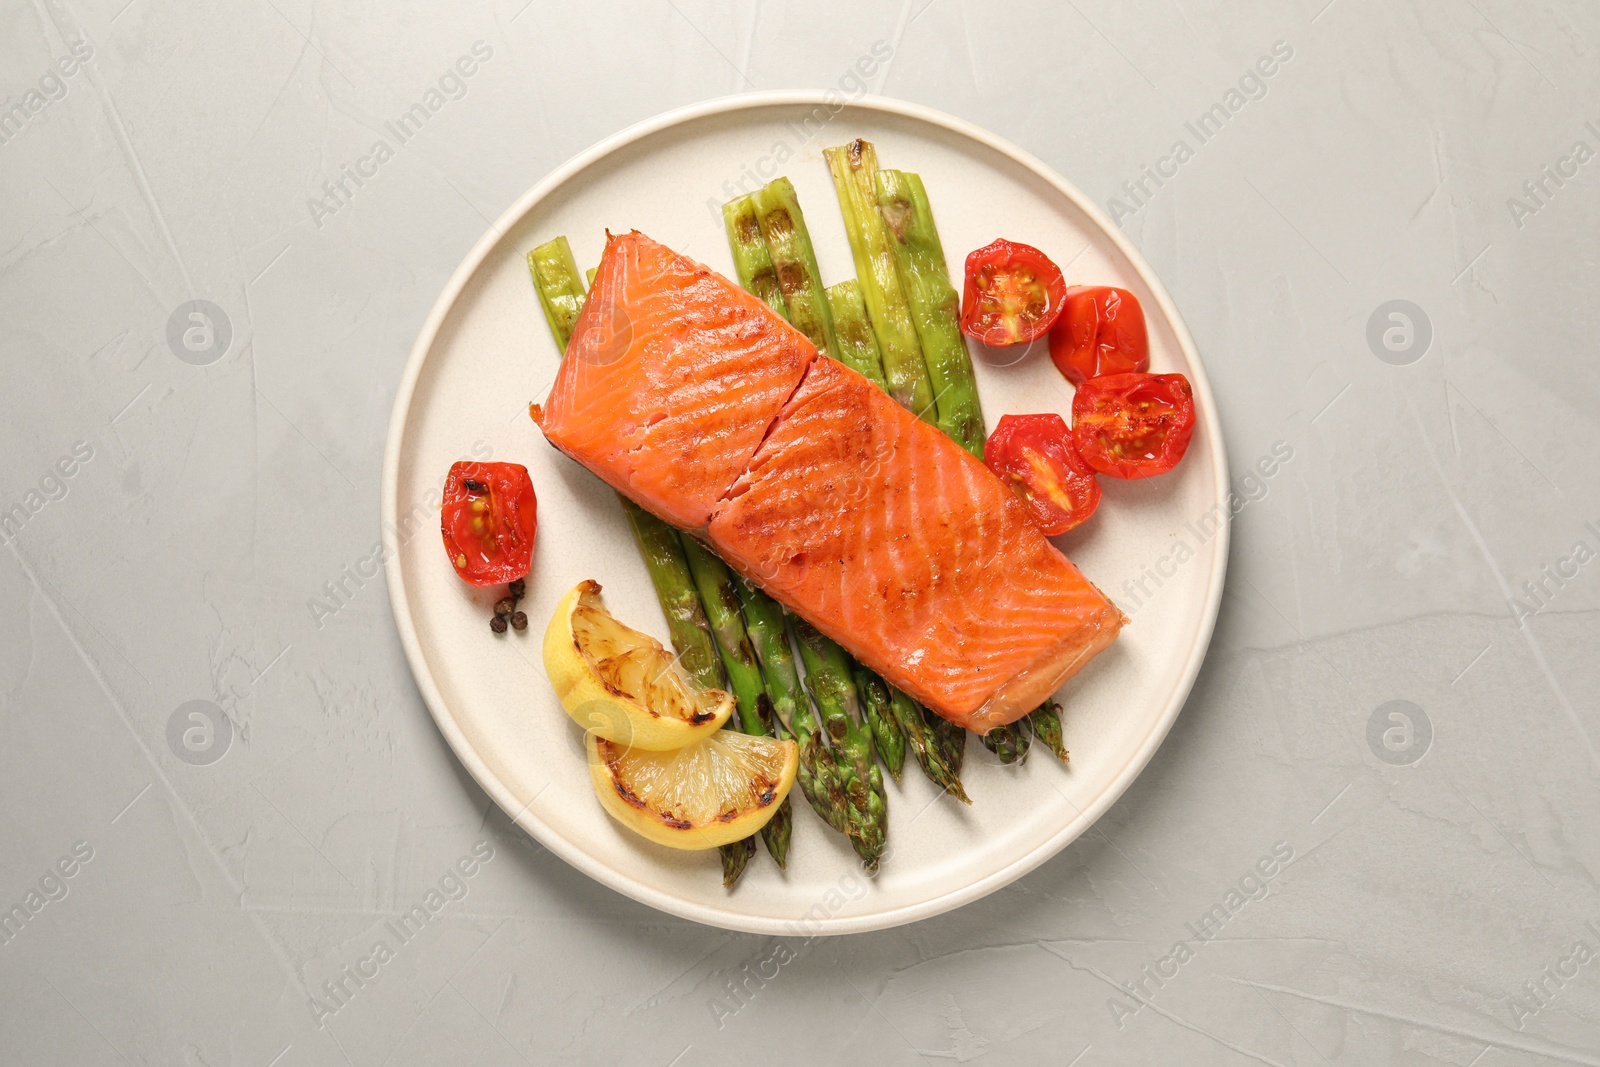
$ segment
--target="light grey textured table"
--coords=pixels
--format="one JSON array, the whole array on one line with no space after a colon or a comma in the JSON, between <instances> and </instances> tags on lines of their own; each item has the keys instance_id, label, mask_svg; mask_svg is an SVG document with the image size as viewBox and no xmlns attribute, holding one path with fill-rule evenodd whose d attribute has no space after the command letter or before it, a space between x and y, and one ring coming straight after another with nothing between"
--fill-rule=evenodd
<instances>
[{"instance_id":1,"label":"light grey textured table","mask_svg":"<svg viewBox=\"0 0 1600 1067\"><path fill-rule=\"evenodd\" d=\"M474 12L257 0L219 4L10 2L3 6L0 261L5 417L0 423L0 930L0 1061L9 1064L305 1065L595 1063L1469 1064L1600 1064L1600 629L1600 365L1596 359L1600 180L1600 10L1579 2L1304 0L1296 3L768 4L499 2ZM397 377L428 307L490 218L561 161L614 130L676 105L752 88L864 88L952 111L1034 151L1117 216L1169 287L1209 363L1240 496L1229 584L1210 657L1178 725L1142 777L1096 829L1020 883L962 911L892 932L785 946L675 921L590 883L513 828L457 765L414 691L373 565L381 449ZM893 57L861 85L850 68L879 41ZM385 126L420 102L429 117L402 141ZM407 937L387 925L419 903L430 918Z\"/></svg>"}]
</instances>

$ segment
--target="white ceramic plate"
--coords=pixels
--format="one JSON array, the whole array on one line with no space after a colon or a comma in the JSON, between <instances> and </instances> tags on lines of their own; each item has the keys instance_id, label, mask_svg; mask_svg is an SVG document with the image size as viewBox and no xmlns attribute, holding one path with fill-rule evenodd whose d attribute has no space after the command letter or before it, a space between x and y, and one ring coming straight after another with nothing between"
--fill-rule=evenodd
<instances>
[{"instance_id":1,"label":"white ceramic plate","mask_svg":"<svg viewBox=\"0 0 1600 1067\"><path fill-rule=\"evenodd\" d=\"M768 933L844 933L890 927L947 911L1002 887L1045 861L1087 829L1144 768L1186 699L1209 641L1222 590L1227 547L1227 472L1215 406L1193 343L1167 295L1138 254L1088 199L1033 157L965 122L910 104L869 98L842 106L813 93L742 96L682 109L622 132L575 158L524 195L481 240L456 272L423 328L401 382L387 442L382 503L388 584L397 626L422 695L457 756L494 800L542 844L592 878L653 907L718 927ZM795 833L786 874L760 853L733 892L721 888L717 854L676 852L647 843L611 821L592 794L578 728L563 714L541 670L540 636L556 600L580 579L598 579L610 609L634 625L667 636L660 611L613 492L544 442L525 409L547 393L559 356L539 309L524 260L533 245L565 233L585 269L598 262L606 231L640 230L721 272L733 273L718 205L780 173L798 189L827 284L854 274L822 148L861 136L876 143L882 165L919 172L925 181L953 272L968 252L1002 235L1037 245L1063 266L1069 283L1112 283L1137 293L1147 313L1154 371L1183 371L1194 385L1200 423L1186 458L1174 474L1140 483L1104 479L1105 497L1093 521L1057 543L1134 620L1117 641L1063 690L1070 767L1039 750L1021 767L1003 767L972 739L963 776L973 807L940 798L909 759L903 783L889 786L891 851L874 881L864 878L844 840L825 827L795 790ZM495 637L487 625L493 593L471 590L454 576L437 536L437 499L446 471L457 459L490 458L526 464L539 496L539 530L526 602L529 630ZM978 380L990 428L1004 412L1070 411L1071 389L1041 352L1019 361L977 352Z\"/></svg>"}]
</instances>

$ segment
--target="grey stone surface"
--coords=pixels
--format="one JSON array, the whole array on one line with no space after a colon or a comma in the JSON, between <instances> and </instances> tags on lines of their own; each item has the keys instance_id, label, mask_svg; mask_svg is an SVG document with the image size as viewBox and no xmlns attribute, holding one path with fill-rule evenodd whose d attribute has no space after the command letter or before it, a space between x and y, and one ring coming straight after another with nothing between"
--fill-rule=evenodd
<instances>
[{"instance_id":1,"label":"grey stone surface","mask_svg":"<svg viewBox=\"0 0 1600 1067\"><path fill-rule=\"evenodd\" d=\"M1600 629L1600 362L1596 358L1600 185L1600 9L1580 2L1013 3L913 0L905 4L513 1L476 6L33 1L0 5L0 310L0 507L0 907L24 906L0 947L0 1059L9 1064L315 1065L589 1063L1447 1064L1462 1067L1600 1063ZM331 616L308 603L373 556L383 435L400 369L432 300L491 218L561 161L614 130L673 106L753 88L856 88L849 67L878 40L894 50L867 88L951 111L1023 144L1115 213L1169 287L1209 363L1241 497L1228 587L1212 651L1186 710L1146 773L1091 833L1015 885L961 911L895 931L807 944L725 933L665 917L590 883L512 828L451 757L411 685L380 577L352 579ZM440 93L424 128L377 160L385 123ZM432 891L454 898L417 931L388 926ZM1294 453L1269 479L1251 471L1281 441Z\"/></svg>"}]
</instances>

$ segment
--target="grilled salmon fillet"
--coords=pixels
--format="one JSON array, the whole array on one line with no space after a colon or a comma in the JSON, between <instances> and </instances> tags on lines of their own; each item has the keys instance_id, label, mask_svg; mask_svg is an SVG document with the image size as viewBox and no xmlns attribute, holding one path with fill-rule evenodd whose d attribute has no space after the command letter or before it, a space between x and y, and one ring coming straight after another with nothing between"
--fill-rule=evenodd
<instances>
[{"instance_id":1,"label":"grilled salmon fillet","mask_svg":"<svg viewBox=\"0 0 1600 1067\"><path fill-rule=\"evenodd\" d=\"M707 540L728 563L901 689L951 721L981 733L1027 714L1113 639L1126 619L1038 530L1019 501L986 467L936 428L920 421L862 375L817 354L801 334L734 284L637 233L610 238L596 282L539 421L551 442L649 511Z\"/></svg>"}]
</instances>

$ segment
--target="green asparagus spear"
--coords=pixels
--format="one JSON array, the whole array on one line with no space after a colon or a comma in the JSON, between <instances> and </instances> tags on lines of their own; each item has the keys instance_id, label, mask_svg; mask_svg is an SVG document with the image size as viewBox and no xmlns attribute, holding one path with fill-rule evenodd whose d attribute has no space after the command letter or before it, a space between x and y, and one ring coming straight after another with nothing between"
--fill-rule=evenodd
<instances>
[{"instance_id":1,"label":"green asparagus spear","mask_svg":"<svg viewBox=\"0 0 1600 1067\"><path fill-rule=\"evenodd\" d=\"M597 276L598 268L590 268L585 272L586 283L589 288L593 287L596 276Z\"/></svg>"},{"instance_id":2,"label":"green asparagus spear","mask_svg":"<svg viewBox=\"0 0 1600 1067\"><path fill-rule=\"evenodd\" d=\"M741 840L724 845L719 848L724 888L731 888L742 874L755 852L755 844L754 835Z\"/></svg>"},{"instance_id":3,"label":"green asparagus spear","mask_svg":"<svg viewBox=\"0 0 1600 1067\"><path fill-rule=\"evenodd\" d=\"M696 589L678 532L666 523L625 498L619 496L666 618L671 642L678 655L678 663L687 675L704 688L727 688L728 681L716 649L708 618Z\"/></svg>"},{"instance_id":4,"label":"green asparagus spear","mask_svg":"<svg viewBox=\"0 0 1600 1067\"><path fill-rule=\"evenodd\" d=\"M747 195L729 202L723 206L723 214L737 277L741 286L765 302L780 315L788 315L786 302L773 261L759 224L755 196Z\"/></svg>"},{"instance_id":5,"label":"green asparagus spear","mask_svg":"<svg viewBox=\"0 0 1600 1067\"><path fill-rule=\"evenodd\" d=\"M935 398L938 426L981 460L985 438L985 425L968 350L959 328L960 300L948 277L947 264L920 176L893 170L881 170L875 175L879 204Z\"/></svg>"},{"instance_id":6,"label":"green asparagus spear","mask_svg":"<svg viewBox=\"0 0 1600 1067\"><path fill-rule=\"evenodd\" d=\"M767 595L738 575L733 576L744 608L747 631L763 669L778 736L793 736L801 747L797 777L802 792L818 815L837 831L847 834L851 826L850 807L835 769L833 754L822 737L821 726L805 693L795 661L783 609Z\"/></svg>"},{"instance_id":7,"label":"green asparagus spear","mask_svg":"<svg viewBox=\"0 0 1600 1067\"><path fill-rule=\"evenodd\" d=\"M886 381L894 399L928 422L936 420L935 402L907 298L900 281L889 236L879 208L875 182L876 154L871 143L858 139L847 145L828 149L824 152L833 178L867 312L878 339Z\"/></svg>"},{"instance_id":8,"label":"green asparagus spear","mask_svg":"<svg viewBox=\"0 0 1600 1067\"><path fill-rule=\"evenodd\" d=\"M834 322L838 348L835 356L838 360L869 379L879 387L887 390L879 347L870 325L858 282L854 279L847 279L827 288L826 294Z\"/></svg>"},{"instance_id":9,"label":"green asparagus spear","mask_svg":"<svg viewBox=\"0 0 1600 1067\"><path fill-rule=\"evenodd\" d=\"M780 177L753 195L760 229L774 266L790 322L810 339L820 353L832 356L837 348L834 327L811 240L793 186L786 177Z\"/></svg>"},{"instance_id":10,"label":"green asparagus spear","mask_svg":"<svg viewBox=\"0 0 1600 1067\"><path fill-rule=\"evenodd\" d=\"M1021 721L994 728L980 737L983 745L996 755L1000 762L1005 764L1018 763L1025 761L1030 745L1029 733Z\"/></svg>"},{"instance_id":11,"label":"green asparagus spear","mask_svg":"<svg viewBox=\"0 0 1600 1067\"><path fill-rule=\"evenodd\" d=\"M569 243L564 235L535 248L528 253L527 260L545 316L560 349L564 352L584 301L584 286Z\"/></svg>"},{"instance_id":12,"label":"green asparagus spear","mask_svg":"<svg viewBox=\"0 0 1600 1067\"><path fill-rule=\"evenodd\" d=\"M806 670L805 681L820 714L825 731L838 756L836 766L845 795L851 802L852 825L848 831L855 849L869 873L876 870L887 837L887 802L880 769L873 761L871 736L858 721L855 689L851 674L851 662L844 650L805 621L792 617L794 630Z\"/></svg>"},{"instance_id":13,"label":"green asparagus spear","mask_svg":"<svg viewBox=\"0 0 1600 1067\"><path fill-rule=\"evenodd\" d=\"M966 743L969 733L966 729L924 709L925 718L943 761L958 776L963 766Z\"/></svg>"},{"instance_id":14,"label":"green asparagus spear","mask_svg":"<svg viewBox=\"0 0 1600 1067\"><path fill-rule=\"evenodd\" d=\"M815 732L819 727L804 694L785 627L783 609L763 592L737 573L731 573L731 578L743 609L746 631L763 673L766 689L777 726L774 732L778 737Z\"/></svg>"},{"instance_id":15,"label":"green asparagus spear","mask_svg":"<svg viewBox=\"0 0 1600 1067\"><path fill-rule=\"evenodd\" d=\"M1061 705L1051 700L1046 702L1028 716L1028 720L1034 734L1061 762L1069 762L1069 755L1064 743L1064 737L1061 716Z\"/></svg>"},{"instance_id":16,"label":"green asparagus spear","mask_svg":"<svg viewBox=\"0 0 1600 1067\"><path fill-rule=\"evenodd\" d=\"M906 753L907 739L892 711L888 686L881 677L869 669L857 664L853 673L855 684L861 700L865 721L871 733L877 755L894 780L900 781Z\"/></svg>"},{"instance_id":17,"label":"green asparagus spear","mask_svg":"<svg viewBox=\"0 0 1600 1067\"><path fill-rule=\"evenodd\" d=\"M693 537L683 536L682 542L689 569L702 603L737 705L740 728L747 734L762 736L769 734L762 712L769 702L761 669L741 615L741 602L730 570L724 562ZM786 798L761 832L767 850L780 868L784 868L792 829L791 810Z\"/></svg>"},{"instance_id":18,"label":"green asparagus spear","mask_svg":"<svg viewBox=\"0 0 1600 1067\"><path fill-rule=\"evenodd\" d=\"M929 713L904 693L890 687L890 709L904 736L907 747L929 779L950 795L967 804L972 803L959 780L959 759L951 766L946 748L942 745L936 729L928 720Z\"/></svg>"},{"instance_id":19,"label":"green asparagus spear","mask_svg":"<svg viewBox=\"0 0 1600 1067\"><path fill-rule=\"evenodd\" d=\"M731 580L731 573L724 563L695 538L683 535L680 539L698 601L702 606L736 701L740 724L746 734L765 735L766 729L760 718L759 697L766 691L761 671L745 631L739 602Z\"/></svg>"}]
</instances>

